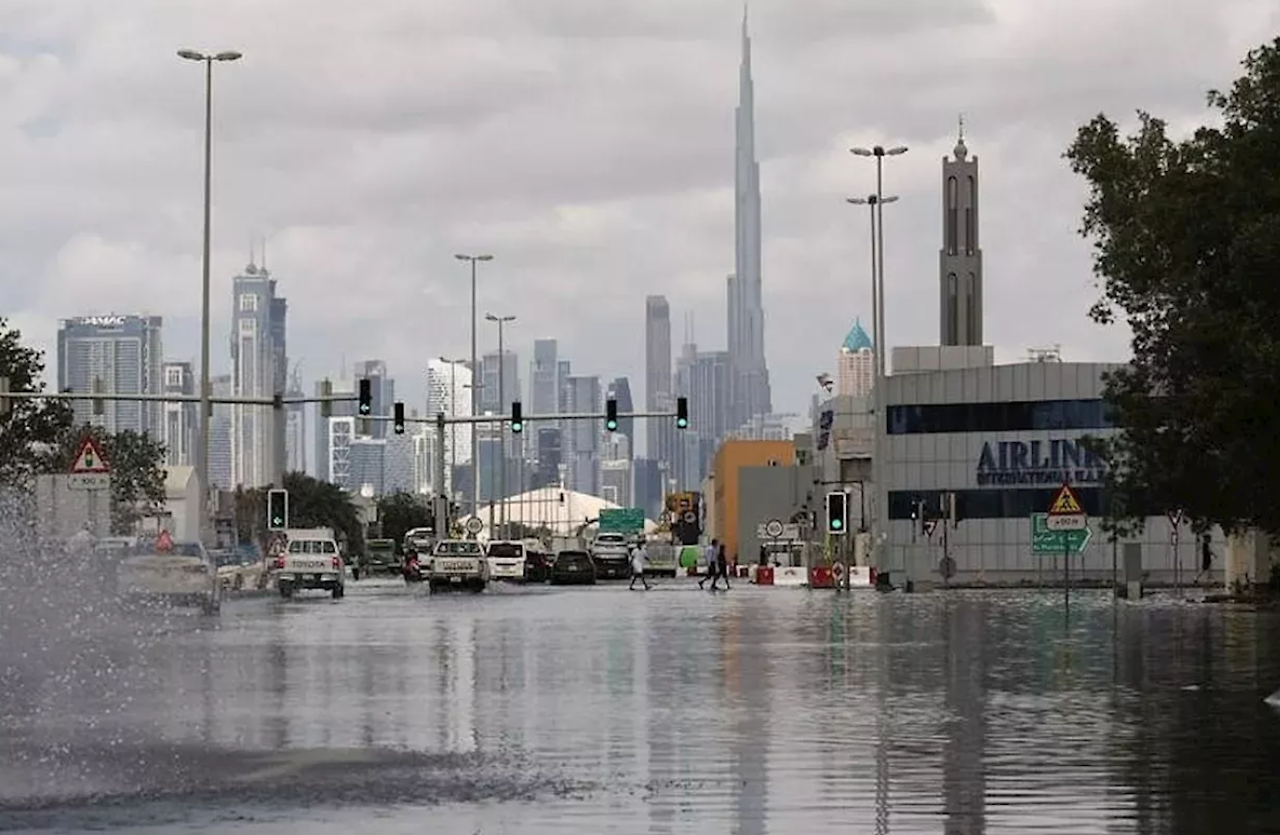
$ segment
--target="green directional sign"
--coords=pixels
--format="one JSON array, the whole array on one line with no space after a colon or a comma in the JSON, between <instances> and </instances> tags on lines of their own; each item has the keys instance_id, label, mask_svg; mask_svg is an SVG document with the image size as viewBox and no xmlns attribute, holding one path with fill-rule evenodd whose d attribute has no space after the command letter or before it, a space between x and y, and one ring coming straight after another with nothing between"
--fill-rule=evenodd
<instances>
[{"instance_id":1,"label":"green directional sign","mask_svg":"<svg viewBox=\"0 0 1280 835\"><path fill-rule=\"evenodd\" d=\"M611 508L603 509L599 512L598 527L601 532L638 533L644 531L644 513L642 508L631 507L633 508Z\"/></svg>"},{"instance_id":2,"label":"green directional sign","mask_svg":"<svg viewBox=\"0 0 1280 835\"><path fill-rule=\"evenodd\" d=\"M1092 532L1088 527L1078 530L1055 531L1048 528L1047 513L1032 514L1032 554L1043 555L1061 555L1067 552L1079 554L1085 550L1092 537Z\"/></svg>"}]
</instances>

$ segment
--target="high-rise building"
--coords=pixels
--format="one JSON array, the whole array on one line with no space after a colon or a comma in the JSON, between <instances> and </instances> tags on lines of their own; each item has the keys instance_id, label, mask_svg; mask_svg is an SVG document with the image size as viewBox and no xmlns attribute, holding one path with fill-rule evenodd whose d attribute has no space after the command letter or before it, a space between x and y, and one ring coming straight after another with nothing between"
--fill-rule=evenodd
<instances>
[{"instance_id":1,"label":"high-rise building","mask_svg":"<svg viewBox=\"0 0 1280 835\"><path fill-rule=\"evenodd\" d=\"M560 359L557 361L558 413L565 413L569 411L570 396L569 381L572 375L570 360Z\"/></svg>"},{"instance_id":2,"label":"high-rise building","mask_svg":"<svg viewBox=\"0 0 1280 835\"><path fill-rule=\"evenodd\" d=\"M690 428L677 433L677 478L682 489L693 489L709 471L711 459L719 442L735 428L729 424L730 414L731 357L727 351L700 352L692 344L686 345L680 361L676 384L677 393L688 397Z\"/></svg>"},{"instance_id":3,"label":"high-rise building","mask_svg":"<svg viewBox=\"0 0 1280 835\"><path fill-rule=\"evenodd\" d=\"M285 390L287 375L285 336L287 301L276 296L277 283L266 268L249 263L242 274L233 278L233 296L231 346L233 396L270 398ZM282 421L278 427L274 410L262 406L232 404L231 411L232 480L235 486L258 487L271 483L277 470L285 468L284 426Z\"/></svg>"},{"instance_id":4,"label":"high-rise building","mask_svg":"<svg viewBox=\"0 0 1280 835\"><path fill-rule=\"evenodd\" d=\"M307 472L306 447L306 425L304 405L300 403L286 405L285 412L285 468L287 472ZM299 369L295 366L290 376L285 394L287 398L300 398L304 396Z\"/></svg>"},{"instance_id":5,"label":"high-rise building","mask_svg":"<svg viewBox=\"0 0 1280 835\"><path fill-rule=\"evenodd\" d=\"M652 294L646 298L645 317L645 408L649 411L670 411L673 407L672 342L670 307L666 297ZM660 466L671 462L674 442L674 429L670 422L651 420L646 424L646 457L659 462Z\"/></svg>"},{"instance_id":6,"label":"high-rise building","mask_svg":"<svg viewBox=\"0 0 1280 835\"><path fill-rule=\"evenodd\" d=\"M481 411L496 414L507 414L513 401L522 399L518 355L507 348L502 355L495 351L484 354L481 365L482 371L480 399ZM502 378L499 386L499 375L500 369Z\"/></svg>"},{"instance_id":7,"label":"high-rise building","mask_svg":"<svg viewBox=\"0 0 1280 835\"><path fill-rule=\"evenodd\" d=\"M530 401L525 407L531 414L544 415L557 413L559 405L558 364L558 345L555 339L548 338L534 340L533 355L530 370Z\"/></svg>"},{"instance_id":8,"label":"high-rise building","mask_svg":"<svg viewBox=\"0 0 1280 835\"><path fill-rule=\"evenodd\" d=\"M353 376L355 380L370 379L372 400L371 411L372 416L387 417L391 416L395 395L395 384L388 374L386 362L377 358L354 363ZM358 427L361 433L376 439L382 439L388 435L388 421L368 421L366 426Z\"/></svg>"},{"instance_id":9,"label":"high-rise building","mask_svg":"<svg viewBox=\"0 0 1280 835\"><path fill-rule=\"evenodd\" d=\"M162 426L161 439L165 447L165 462L167 466L194 466L197 432L198 404L193 402L166 402L161 405L162 415ZM195 378L191 362L170 362L163 364L163 394L189 396L196 394Z\"/></svg>"},{"instance_id":10,"label":"high-rise building","mask_svg":"<svg viewBox=\"0 0 1280 835\"><path fill-rule=\"evenodd\" d=\"M856 320L840 348L838 357L837 380L839 395L864 397L870 394L874 385L876 364L873 342L861 325L860 320Z\"/></svg>"},{"instance_id":11,"label":"high-rise building","mask_svg":"<svg viewBox=\"0 0 1280 835\"><path fill-rule=\"evenodd\" d=\"M57 335L58 372L58 389L80 393L93 392L95 383L104 394L158 394L163 388L162 318L152 316L114 315L84 316L62 321ZM124 430L150 434L159 439L162 435L160 403L122 400L103 400L103 414L95 416L91 401L78 400L71 403L76 423L98 425L112 433Z\"/></svg>"},{"instance_id":12,"label":"high-rise building","mask_svg":"<svg viewBox=\"0 0 1280 835\"><path fill-rule=\"evenodd\" d=\"M941 344L951 346L979 346L983 344L983 268L979 237L978 193L979 187L978 157L969 158L962 125L952 160L943 158L943 187L944 193L943 246L940 252L940 282Z\"/></svg>"},{"instance_id":13,"label":"high-rise building","mask_svg":"<svg viewBox=\"0 0 1280 835\"><path fill-rule=\"evenodd\" d=\"M758 164L755 148L754 115L754 91L751 60L751 44L745 10L742 28L742 54L739 83L739 102L736 110L735 135L735 271L727 280L728 344L731 366L729 424L736 427L757 415L771 412L771 390L765 354L761 254L761 201Z\"/></svg>"},{"instance_id":14,"label":"high-rise building","mask_svg":"<svg viewBox=\"0 0 1280 835\"><path fill-rule=\"evenodd\" d=\"M599 458L600 438L603 421L576 420L567 422L564 430L566 474L567 488L588 495L599 496ZM599 377L594 376L569 376L568 381L569 402L567 411L580 413L589 412L602 414L603 408L601 387Z\"/></svg>"},{"instance_id":15,"label":"high-rise building","mask_svg":"<svg viewBox=\"0 0 1280 835\"><path fill-rule=\"evenodd\" d=\"M536 456L537 464L530 487L532 489L559 484L561 466L563 462L562 440L563 430L557 426L536 426Z\"/></svg>"},{"instance_id":16,"label":"high-rise building","mask_svg":"<svg viewBox=\"0 0 1280 835\"><path fill-rule=\"evenodd\" d=\"M209 480L211 486L223 490L232 490L235 486L232 477L233 464L232 437L232 407L227 404L212 404L209 439ZM228 374L211 377L211 395L217 397L229 397L232 393L232 376Z\"/></svg>"},{"instance_id":17,"label":"high-rise building","mask_svg":"<svg viewBox=\"0 0 1280 835\"><path fill-rule=\"evenodd\" d=\"M355 402L348 400L331 402L329 407L331 416L327 418L322 416L323 409L320 404L316 404L314 415L315 455L313 472L317 479L337 484L334 474L332 440L335 436L332 427L332 421L349 419L355 415L357 406ZM333 395L355 396L355 384L347 380L331 381ZM323 394L321 381L316 382L316 396ZM339 431L338 437L346 437L345 431ZM344 451L343 458L344 463L346 459Z\"/></svg>"},{"instance_id":18,"label":"high-rise building","mask_svg":"<svg viewBox=\"0 0 1280 835\"><path fill-rule=\"evenodd\" d=\"M353 483L352 446L358 437L356 423L357 419L353 416L331 417L317 431L324 431L326 436L327 462L326 460L327 481L346 490L358 490L361 484Z\"/></svg>"},{"instance_id":19,"label":"high-rise building","mask_svg":"<svg viewBox=\"0 0 1280 835\"><path fill-rule=\"evenodd\" d=\"M602 437L600 457L600 488L599 497L624 507L631 507L634 499L632 457L630 437L622 432L610 433L606 431Z\"/></svg>"},{"instance_id":20,"label":"high-rise building","mask_svg":"<svg viewBox=\"0 0 1280 835\"><path fill-rule=\"evenodd\" d=\"M472 374L466 363L452 363L439 359L432 359L427 362L427 391L426 414L430 416L441 414L451 417L470 416L472 411L471 392ZM455 467L471 464L471 441L473 426L469 424L452 424L446 427L445 444L445 484L450 485L455 483ZM427 480L434 485L435 476L433 471Z\"/></svg>"}]
</instances>

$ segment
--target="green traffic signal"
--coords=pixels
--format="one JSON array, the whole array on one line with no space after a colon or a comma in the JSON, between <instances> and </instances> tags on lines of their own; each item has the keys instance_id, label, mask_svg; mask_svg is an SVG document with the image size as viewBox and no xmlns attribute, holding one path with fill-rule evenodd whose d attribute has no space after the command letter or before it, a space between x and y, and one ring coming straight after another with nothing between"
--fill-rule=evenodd
<instances>
[{"instance_id":1,"label":"green traffic signal","mask_svg":"<svg viewBox=\"0 0 1280 835\"><path fill-rule=\"evenodd\" d=\"M618 427L618 422L614 420L610 420L606 422L606 428L610 431L616 431Z\"/></svg>"},{"instance_id":2,"label":"green traffic signal","mask_svg":"<svg viewBox=\"0 0 1280 835\"><path fill-rule=\"evenodd\" d=\"M678 418L676 423L677 427L683 429L688 427L688 420L683 418Z\"/></svg>"},{"instance_id":3,"label":"green traffic signal","mask_svg":"<svg viewBox=\"0 0 1280 835\"><path fill-rule=\"evenodd\" d=\"M831 519L831 527L834 529L841 529L843 525L842 520L838 519Z\"/></svg>"},{"instance_id":4,"label":"green traffic signal","mask_svg":"<svg viewBox=\"0 0 1280 835\"><path fill-rule=\"evenodd\" d=\"M273 519L273 525L278 526L283 526L284 520L278 516Z\"/></svg>"}]
</instances>

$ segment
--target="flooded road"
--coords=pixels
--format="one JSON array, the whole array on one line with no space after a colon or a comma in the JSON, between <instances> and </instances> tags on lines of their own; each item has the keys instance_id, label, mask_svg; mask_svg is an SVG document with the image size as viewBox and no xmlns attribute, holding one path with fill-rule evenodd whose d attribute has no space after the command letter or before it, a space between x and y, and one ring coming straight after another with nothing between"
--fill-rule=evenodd
<instances>
[{"instance_id":1,"label":"flooded road","mask_svg":"<svg viewBox=\"0 0 1280 835\"><path fill-rule=\"evenodd\" d=\"M55 649L6 632L0 662L7 664L0 718L0 825L2 831L205 833L626 833L1246 833L1280 830L1280 714L1262 702L1280 683L1280 619L1173 601L1114 606L1105 596L1074 595L1068 624L1060 594L852 595L748 587L713 595L682 579L634 594L623 586L576 590L500 588L480 596L430 596L391 581L350 583L346 599L251 600L228 603L219 619L190 615L83 618Z\"/></svg>"}]
</instances>

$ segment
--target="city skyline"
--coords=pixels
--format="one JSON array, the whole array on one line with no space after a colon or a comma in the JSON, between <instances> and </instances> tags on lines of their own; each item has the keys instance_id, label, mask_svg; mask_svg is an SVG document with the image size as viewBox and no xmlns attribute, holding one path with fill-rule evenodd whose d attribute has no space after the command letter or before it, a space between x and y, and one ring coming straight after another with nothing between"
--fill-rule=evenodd
<instances>
[{"instance_id":1,"label":"city skyline","mask_svg":"<svg viewBox=\"0 0 1280 835\"><path fill-rule=\"evenodd\" d=\"M490 29L482 9L465 16L427 4L396 12L406 32L429 20L427 47L346 37L371 22L366 11L342 8L313 28L286 24L311 17L305 6L282 0L270 49L246 11L194 11L181 30L124 0L110 14L63 18L37 11L7 19L22 121L49 128L4 134L10 198L23 219L0 232L12 271L29 278L0 297L14 325L53 356L58 316L113 308L162 315L172 328L166 358L186 362L198 356L201 89L198 81L172 64L191 27L246 54L217 78L213 207L214 334L230 327L222 287L244 260L249 241L269 238L274 269L309 288L292 299L291 354L307 359L307 379L354 356L379 356L402 368L413 359L424 318L449 351L468 345L466 280L451 254L480 246L497 257L480 272L481 308L518 297L526 334L553 333L586 372L641 378L643 359L631 343L638 300L655 293L697 316L707 346L724 340L724 277L732 268L732 149L741 3L711 0L695 13L666 19L629 0L617 2L608 31L645 33L646 38L608 42L618 70L600 78L577 72L603 22L509 19ZM804 6L759 0L751 8L769 336L768 355L778 411L803 405L852 317L867 312L865 227L842 201L872 190L873 173L847 153L852 145L901 142L912 150L886 167L886 190L902 199L885 210L889 332L895 345L931 343L938 327L936 163L953 149L959 113L986 161L983 239L987 304L983 338L1006 361L1048 341L1075 360L1128 357L1126 329L1095 326L1085 315L1095 296L1087 242L1077 236L1083 189L1060 155L1088 114L1149 109L1179 128L1206 114L1202 91L1231 79L1245 50L1270 36L1269 24L1240 0L1189 10L1160 52L1135 65L1092 35L1158 19L1147 0L1110 3L1088 26L1052 7L1022 16L996 7L978 22L959 6L940 17L905 18L890 4ZM339 61L401 68L395 73L374 72L358 97L276 57L320 43ZM447 65L460 106L409 83L476 31L491 31L511 61L488 65L463 48ZM109 43L129 29L128 61L113 61L89 45ZM390 98L427 117L406 122L370 108ZM845 55L884 55L876 85ZM300 159L314 160L330 171L321 200L314 181ZM353 144L344 129L355 113L368 125L367 138ZM1227 32L1209 44L1190 40L1193 31ZM527 356L531 340L512 334L512 349ZM1026 311L1052 309L1051 326ZM635 246L637 231L662 245Z\"/></svg>"}]
</instances>

